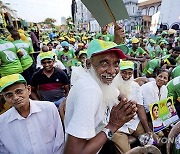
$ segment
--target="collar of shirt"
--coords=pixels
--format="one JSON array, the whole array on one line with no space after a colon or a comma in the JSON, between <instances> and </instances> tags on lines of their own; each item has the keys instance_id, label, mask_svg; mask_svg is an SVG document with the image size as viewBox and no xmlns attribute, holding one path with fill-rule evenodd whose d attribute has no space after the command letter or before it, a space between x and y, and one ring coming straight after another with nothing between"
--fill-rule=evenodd
<instances>
[{"instance_id":1,"label":"collar of shirt","mask_svg":"<svg viewBox=\"0 0 180 154\"><path fill-rule=\"evenodd\" d=\"M11 122L18 119L18 120L22 120L26 118L22 117L14 107L11 108L12 111L10 116L8 122ZM28 117L32 115L34 113L41 112L42 110L34 103L33 103L31 99L29 99L30 101L30 112L28 116Z\"/></svg>"}]
</instances>

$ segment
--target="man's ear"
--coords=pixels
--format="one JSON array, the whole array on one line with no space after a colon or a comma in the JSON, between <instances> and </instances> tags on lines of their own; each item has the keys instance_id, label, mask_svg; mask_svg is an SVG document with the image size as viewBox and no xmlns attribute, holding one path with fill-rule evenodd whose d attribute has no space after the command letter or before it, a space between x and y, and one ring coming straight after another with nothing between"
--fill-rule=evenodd
<instances>
[{"instance_id":1,"label":"man's ear","mask_svg":"<svg viewBox=\"0 0 180 154\"><path fill-rule=\"evenodd\" d=\"M87 59L86 62L86 66L88 70L92 65L92 60L91 59Z\"/></svg>"},{"instance_id":2,"label":"man's ear","mask_svg":"<svg viewBox=\"0 0 180 154\"><path fill-rule=\"evenodd\" d=\"M26 87L29 94L30 96L31 92L31 87L32 86L28 85Z\"/></svg>"}]
</instances>

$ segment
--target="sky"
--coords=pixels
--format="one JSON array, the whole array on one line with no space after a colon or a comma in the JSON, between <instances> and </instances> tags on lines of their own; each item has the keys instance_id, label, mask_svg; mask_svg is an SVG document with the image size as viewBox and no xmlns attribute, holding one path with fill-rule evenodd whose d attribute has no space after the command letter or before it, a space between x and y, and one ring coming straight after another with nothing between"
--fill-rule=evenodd
<instances>
[{"instance_id":1,"label":"sky","mask_svg":"<svg viewBox=\"0 0 180 154\"><path fill-rule=\"evenodd\" d=\"M72 0L2 0L4 4L5 3L10 3L10 5L7 5L12 9L18 11L16 12L17 16L28 21L32 22L38 22L42 21L46 18L48 17L56 19L57 23L57 24L61 24L61 17L63 17L63 16L67 18L67 17L71 16L71 6Z\"/></svg>"},{"instance_id":2,"label":"sky","mask_svg":"<svg viewBox=\"0 0 180 154\"><path fill-rule=\"evenodd\" d=\"M61 23L61 17L67 17L71 16L71 6L72 0L2 0L4 4L5 3L10 3L10 5L7 5L12 9L18 11L16 12L17 16L30 22L39 22L44 21L44 19L48 17L56 19L57 23L55 24L60 25ZM138 0L141 1L145 1L143 0Z\"/></svg>"}]
</instances>

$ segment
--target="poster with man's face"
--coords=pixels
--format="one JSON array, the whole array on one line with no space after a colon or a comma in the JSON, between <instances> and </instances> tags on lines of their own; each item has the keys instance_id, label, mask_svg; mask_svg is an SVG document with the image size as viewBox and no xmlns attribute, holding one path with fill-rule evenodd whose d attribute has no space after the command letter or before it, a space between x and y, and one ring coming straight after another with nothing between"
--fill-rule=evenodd
<instances>
[{"instance_id":1,"label":"poster with man's face","mask_svg":"<svg viewBox=\"0 0 180 154\"><path fill-rule=\"evenodd\" d=\"M150 104L150 112L153 126L153 130L155 133L160 131L167 127L171 124L176 122L180 119L179 118L177 114L176 110L174 106L173 97L169 97L165 99L155 103Z\"/></svg>"}]
</instances>

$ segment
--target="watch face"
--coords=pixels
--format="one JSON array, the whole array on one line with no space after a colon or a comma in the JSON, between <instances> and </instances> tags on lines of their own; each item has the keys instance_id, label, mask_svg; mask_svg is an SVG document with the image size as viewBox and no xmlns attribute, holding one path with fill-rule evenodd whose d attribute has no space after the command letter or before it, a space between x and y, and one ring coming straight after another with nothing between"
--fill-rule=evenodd
<instances>
[{"instance_id":1,"label":"watch face","mask_svg":"<svg viewBox=\"0 0 180 154\"><path fill-rule=\"evenodd\" d=\"M109 131L108 134L109 137L112 137L113 135L112 131Z\"/></svg>"}]
</instances>

